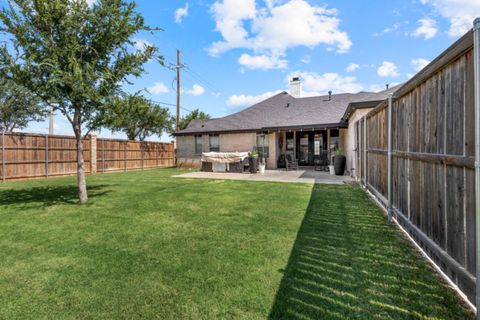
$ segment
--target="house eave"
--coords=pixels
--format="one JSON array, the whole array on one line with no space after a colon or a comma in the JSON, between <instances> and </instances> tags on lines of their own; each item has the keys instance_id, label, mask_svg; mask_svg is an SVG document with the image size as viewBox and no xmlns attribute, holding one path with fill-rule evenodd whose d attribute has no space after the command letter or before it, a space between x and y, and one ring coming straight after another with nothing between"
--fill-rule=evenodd
<instances>
[{"instance_id":1,"label":"house eave","mask_svg":"<svg viewBox=\"0 0 480 320\"><path fill-rule=\"evenodd\" d=\"M306 130L320 130L324 129L341 128L347 128L348 124L344 122L338 122L340 123L318 124L298 125L286 126L282 126L266 127L262 128L262 130L266 131L286 131L297 130L295 131L301 130L299 131Z\"/></svg>"},{"instance_id":2,"label":"house eave","mask_svg":"<svg viewBox=\"0 0 480 320\"><path fill-rule=\"evenodd\" d=\"M385 100L376 100L372 101L368 101L356 102L349 103L342 118L343 122L348 122L349 119L351 115L355 110L359 109L374 108L384 101Z\"/></svg>"},{"instance_id":3,"label":"house eave","mask_svg":"<svg viewBox=\"0 0 480 320\"><path fill-rule=\"evenodd\" d=\"M172 134L175 136L187 136L209 134L229 134L252 133L264 132L277 131L290 131L317 130L337 128L347 128L349 123L343 122L339 122L339 123L319 124L296 125L288 126L276 126L257 128L248 129L230 130L209 130L199 131L179 132Z\"/></svg>"}]
</instances>

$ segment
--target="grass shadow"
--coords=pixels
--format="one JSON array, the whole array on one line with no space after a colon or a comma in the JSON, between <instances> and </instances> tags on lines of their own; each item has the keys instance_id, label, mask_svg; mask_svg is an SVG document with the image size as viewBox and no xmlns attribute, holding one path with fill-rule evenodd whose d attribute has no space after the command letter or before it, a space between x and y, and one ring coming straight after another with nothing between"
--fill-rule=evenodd
<instances>
[{"instance_id":1,"label":"grass shadow","mask_svg":"<svg viewBox=\"0 0 480 320\"><path fill-rule=\"evenodd\" d=\"M457 296L441 282L439 278L427 264L385 219L360 188L355 187L315 185L313 189L311 199L291 253L286 269L269 315L269 319L416 319L431 317L441 319L469 319L473 316L460 302Z\"/></svg>"},{"instance_id":2,"label":"grass shadow","mask_svg":"<svg viewBox=\"0 0 480 320\"><path fill-rule=\"evenodd\" d=\"M34 206L48 207L50 206L62 204L78 204L78 189L76 185L58 186L53 186L49 185L49 186L15 189L8 189L0 190L0 204L5 206L10 205L25 207ZM111 191L106 190L107 185L94 185L87 188L89 199L105 195Z\"/></svg>"}]
</instances>

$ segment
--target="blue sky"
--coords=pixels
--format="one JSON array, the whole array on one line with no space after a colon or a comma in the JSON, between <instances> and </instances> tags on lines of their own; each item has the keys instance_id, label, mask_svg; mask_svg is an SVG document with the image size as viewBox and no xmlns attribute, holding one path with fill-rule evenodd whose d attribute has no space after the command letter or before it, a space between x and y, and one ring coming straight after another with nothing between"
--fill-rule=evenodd
<instances>
[{"instance_id":1,"label":"blue sky","mask_svg":"<svg viewBox=\"0 0 480 320\"><path fill-rule=\"evenodd\" d=\"M480 15L480 0L421 0L373 1L332 0L328 1L306 0L250 0L186 1L172 0L168 1L138 0L137 5L149 25L164 29L154 34L138 34L135 38L140 49L144 42L155 44L166 59L167 64L175 63L177 47L182 53L182 62L187 65L182 71L182 113L197 107L215 117L223 116L237 111L280 90L288 90L288 79L293 76L301 76L305 95L324 94L332 89L333 93L382 90L387 83L394 84L406 81L426 64L443 51L471 27L474 18ZM175 72L150 61L147 65L148 74L134 81L126 90L134 92L148 87L150 92L144 94L153 100L172 104L176 101L174 89ZM71 134L68 122L59 114L55 119L56 134ZM30 124L26 131L47 132L48 122ZM112 136L110 132L102 131L100 136ZM162 136L161 140L171 140L169 136ZM166 105L174 113L175 107ZM120 133L113 136L123 138Z\"/></svg>"}]
</instances>

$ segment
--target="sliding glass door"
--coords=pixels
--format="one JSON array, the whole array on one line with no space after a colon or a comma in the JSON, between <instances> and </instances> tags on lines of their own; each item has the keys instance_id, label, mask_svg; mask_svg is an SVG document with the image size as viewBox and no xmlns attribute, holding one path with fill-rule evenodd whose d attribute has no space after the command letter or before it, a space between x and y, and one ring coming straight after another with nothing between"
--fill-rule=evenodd
<instances>
[{"instance_id":1,"label":"sliding glass door","mask_svg":"<svg viewBox=\"0 0 480 320\"><path fill-rule=\"evenodd\" d=\"M311 150L310 146L311 134L307 133L299 132L301 133L297 133L297 152L298 156L297 158L300 166L301 165L310 165L310 156Z\"/></svg>"},{"instance_id":2,"label":"sliding glass door","mask_svg":"<svg viewBox=\"0 0 480 320\"><path fill-rule=\"evenodd\" d=\"M321 159L324 155L326 150L327 138L327 132L324 130L320 131L302 132L297 132L296 135L297 139L296 143L297 147L297 158L299 165L308 166L313 166L315 163L315 159Z\"/></svg>"}]
</instances>

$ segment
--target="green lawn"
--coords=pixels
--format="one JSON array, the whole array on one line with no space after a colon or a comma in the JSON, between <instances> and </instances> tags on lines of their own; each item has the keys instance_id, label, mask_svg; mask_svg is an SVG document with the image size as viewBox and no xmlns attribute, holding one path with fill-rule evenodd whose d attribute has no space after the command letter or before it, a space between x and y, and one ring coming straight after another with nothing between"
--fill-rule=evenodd
<instances>
[{"instance_id":1,"label":"green lawn","mask_svg":"<svg viewBox=\"0 0 480 320\"><path fill-rule=\"evenodd\" d=\"M451 289L447 288L396 230L387 224L382 214L358 187L212 180L178 179L169 177L182 171L172 169L92 176L88 178L90 202L82 208L76 204L75 177L0 184L0 319L287 319L464 319L472 317Z\"/></svg>"}]
</instances>

